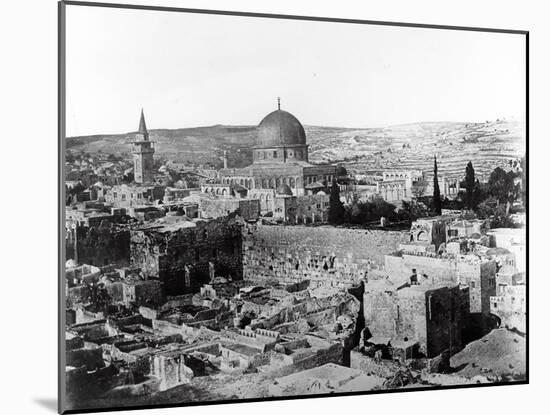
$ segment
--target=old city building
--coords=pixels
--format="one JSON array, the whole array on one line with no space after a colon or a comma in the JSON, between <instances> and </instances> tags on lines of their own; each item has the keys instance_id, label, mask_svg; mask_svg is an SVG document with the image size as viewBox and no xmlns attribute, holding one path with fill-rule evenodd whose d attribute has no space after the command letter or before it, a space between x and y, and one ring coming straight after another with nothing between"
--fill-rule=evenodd
<instances>
[{"instance_id":1,"label":"old city building","mask_svg":"<svg viewBox=\"0 0 550 415\"><path fill-rule=\"evenodd\" d=\"M460 350L462 346L462 333L465 327L469 310L468 288L461 288L457 285L433 284L428 281L421 280L417 282L398 285L392 283L386 279L369 281L365 286L364 301L364 308L365 326L372 337L385 338L395 347L402 343L418 343L418 352L428 357L434 357L446 350L453 352Z\"/></svg>"},{"instance_id":2,"label":"old city building","mask_svg":"<svg viewBox=\"0 0 550 415\"><path fill-rule=\"evenodd\" d=\"M331 184L336 172L336 167L331 165L313 165L308 162L308 147L304 128L298 119L290 113L280 109L280 103L277 110L267 115L258 125L256 142L253 148L253 164L243 169L234 169L228 168L220 170L220 181L224 184L238 184L249 190L264 189L276 189L282 185L288 185L294 195L304 195L309 188L314 189L320 186L325 188Z\"/></svg>"}]
</instances>

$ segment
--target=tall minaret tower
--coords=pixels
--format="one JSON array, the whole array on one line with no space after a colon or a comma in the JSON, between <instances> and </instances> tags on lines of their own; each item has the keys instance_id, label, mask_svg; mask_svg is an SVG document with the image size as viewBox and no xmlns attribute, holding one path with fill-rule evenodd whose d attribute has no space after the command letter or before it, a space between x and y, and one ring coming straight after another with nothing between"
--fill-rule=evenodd
<instances>
[{"instance_id":1,"label":"tall minaret tower","mask_svg":"<svg viewBox=\"0 0 550 415\"><path fill-rule=\"evenodd\" d=\"M138 132L136 134L136 138L132 146L132 151L134 159L134 179L136 183L145 183L152 182L153 178L153 155L155 151L153 146L153 142L149 140L149 134L146 125L143 110L142 108Z\"/></svg>"}]
</instances>

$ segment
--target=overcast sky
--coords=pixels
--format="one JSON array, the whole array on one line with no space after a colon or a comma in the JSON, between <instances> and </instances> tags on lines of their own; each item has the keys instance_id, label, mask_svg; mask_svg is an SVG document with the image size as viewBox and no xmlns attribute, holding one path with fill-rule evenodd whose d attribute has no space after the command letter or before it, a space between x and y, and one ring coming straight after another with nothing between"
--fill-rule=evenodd
<instances>
[{"instance_id":1,"label":"overcast sky","mask_svg":"<svg viewBox=\"0 0 550 415\"><path fill-rule=\"evenodd\" d=\"M276 97L281 96L281 107L297 116L303 124L348 127L375 127L423 121L481 121L503 117L525 118L525 41L522 35L503 34L256 18L71 6L67 6L67 136L136 131L138 126L140 109L144 107L148 128L178 128L218 124L255 125L268 113L276 108Z\"/></svg>"}]
</instances>

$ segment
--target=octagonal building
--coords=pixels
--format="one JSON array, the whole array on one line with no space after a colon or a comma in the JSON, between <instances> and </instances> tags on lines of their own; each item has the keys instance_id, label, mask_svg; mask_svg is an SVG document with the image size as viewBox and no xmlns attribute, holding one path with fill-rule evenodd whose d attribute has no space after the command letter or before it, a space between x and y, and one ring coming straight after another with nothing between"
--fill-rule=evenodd
<instances>
[{"instance_id":1,"label":"octagonal building","mask_svg":"<svg viewBox=\"0 0 550 415\"><path fill-rule=\"evenodd\" d=\"M336 166L330 165L313 165L308 162L308 146L304 128L298 119L290 113L280 109L280 104L278 109L265 116L257 127L257 134L253 151L253 163L248 167L237 169L225 168L220 171L220 180L222 184L238 184L248 189L248 196L258 198L264 207L282 185L287 185L291 190L293 195L298 196L308 193L314 193L320 189L329 189L336 172Z\"/></svg>"}]
</instances>

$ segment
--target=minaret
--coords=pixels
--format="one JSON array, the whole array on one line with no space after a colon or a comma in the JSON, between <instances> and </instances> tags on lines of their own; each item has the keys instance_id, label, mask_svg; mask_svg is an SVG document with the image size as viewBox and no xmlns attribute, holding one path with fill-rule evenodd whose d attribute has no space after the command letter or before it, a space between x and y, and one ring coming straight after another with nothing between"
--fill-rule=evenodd
<instances>
[{"instance_id":1,"label":"minaret","mask_svg":"<svg viewBox=\"0 0 550 415\"><path fill-rule=\"evenodd\" d=\"M441 215L442 205L439 186L438 173L437 160L435 154L434 156L434 165L433 198L433 207L437 214L437 215Z\"/></svg>"},{"instance_id":2,"label":"minaret","mask_svg":"<svg viewBox=\"0 0 550 415\"><path fill-rule=\"evenodd\" d=\"M224 150L223 153L223 165L224 167L222 168L227 169L228 167L228 161L227 154L227 150Z\"/></svg>"},{"instance_id":3,"label":"minaret","mask_svg":"<svg viewBox=\"0 0 550 415\"><path fill-rule=\"evenodd\" d=\"M149 134L146 125L143 110L142 108L138 131L132 146L132 151L134 159L134 181L141 184L151 182L153 179L153 155L155 151L153 146L153 142L149 140Z\"/></svg>"}]
</instances>

